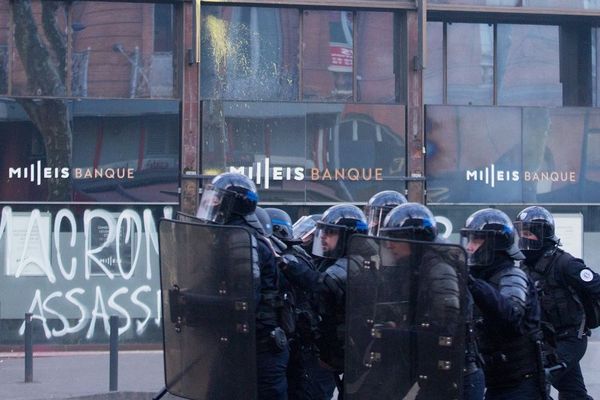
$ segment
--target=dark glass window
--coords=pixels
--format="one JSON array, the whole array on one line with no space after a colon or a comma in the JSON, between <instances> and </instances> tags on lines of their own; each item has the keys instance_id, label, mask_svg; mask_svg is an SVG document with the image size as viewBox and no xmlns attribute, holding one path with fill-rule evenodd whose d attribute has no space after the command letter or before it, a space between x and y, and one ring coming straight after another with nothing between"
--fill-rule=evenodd
<instances>
[{"instance_id":1,"label":"dark glass window","mask_svg":"<svg viewBox=\"0 0 600 400\"><path fill-rule=\"evenodd\" d=\"M600 3L596 0L429 0L429 4L442 4L465 5L477 5L499 7L497 6L511 7L534 8L568 9L573 9L596 10L600 9Z\"/></svg>"},{"instance_id":2,"label":"dark glass window","mask_svg":"<svg viewBox=\"0 0 600 400\"><path fill-rule=\"evenodd\" d=\"M600 123L600 110L593 108L492 107L444 106L426 106L427 130L428 201L436 203L481 203L486 204L509 203L597 203L600 195L600 177L598 160Z\"/></svg>"},{"instance_id":3,"label":"dark glass window","mask_svg":"<svg viewBox=\"0 0 600 400\"><path fill-rule=\"evenodd\" d=\"M402 72L398 65L399 56L404 46L394 46L396 34L394 12L369 12L342 10L304 10L301 15L299 9L231 6L203 6L201 81L201 94L204 99L267 101L271 100L290 101L302 100L307 101L392 103L400 101L397 88Z\"/></svg>"},{"instance_id":4,"label":"dark glass window","mask_svg":"<svg viewBox=\"0 0 600 400\"><path fill-rule=\"evenodd\" d=\"M203 140L202 155L204 175L214 175L232 169L250 176L258 185L261 202L325 202L330 203L342 201L364 202L380 190L393 189L403 192L405 187L406 163L404 105L378 105L301 103L235 102L205 101L203 105L203 115L223 115L222 121L203 118Z\"/></svg>"},{"instance_id":5,"label":"dark glass window","mask_svg":"<svg viewBox=\"0 0 600 400\"><path fill-rule=\"evenodd\" d=\"M356 74L357 92L357 100L361 102L382 103L396 103L396 85L400 72L397 64L398 54L401 50L394 47L394 14L387 12L357 12Z\"/></svg>"},{"instance_id":6,"label":"dark glass window","mask_svg":"<svg viewBox=\"0 0 600 400\"><path fill-rule=\"evenodd\" d=\"M0 120L0 147L7 151L6 156L0 159L0 168L7 178L0 188L0 199L11 202L26 201L137 202L178 202L177 194L179 163L179 105L177 101L135 100L103 100L71 101L52 99L41 101L23 99L18 101L2 101L0 105L5 112ZM44 116L48 113L53 113L53 118L49 119Z\"/></svg>"},{"instance_id":7,"label":"dark glass window","mask_svg":"<svg viewBox=\"0 0 600 400\"><path fill-rule=\"evenodd\" d=\"M497 104L505 105L561 106L563 99L560 77L559 32L558 26L499 24L497 28L497 75L496 79L497 91Z\"/></svg>"},{"instance_id":8,"label":"dark glass window","mask_svg":"<svg viewBox=\"0 0 600 400\"><path fill-rule=\"evenodd\" d=\"M470 104L485 105L493 103L493 79L494 59L493 26L486 24L449 23L447 27L447 101L451 104Z\"/></svg>"},{"instance_id":9,"label":"dark glass window","mask_svg":"<svg viewBox=\"0 0 600 400\"><path fill-rule=\"evenodd\" d=\"M173 49L173 5L169 4L154 4L154 52L171 52Z\"/></svg>"},{"instance_id":10,"label":"dark glass window","mask_svg":"<svg viewBox=\"0 0 600 400\"><path fill-rule=\"evenodd\" d=\"M423 72L424 86L424 104L444 104L444 70L445 66L444 53L444 24L441 22L427 22L427 66Z\"/></svg>"},{"instance_id":11,"label":"dark glass window","mask_svg":"<svg viewBox=\"0 0 600 400\"><path fill-rule=\"evenodd\" d=\"M9 48L8 44L9 40L9 1L2 1L0 4L0 94L6 94L8 91L9 52Z\"/></svg>"},{"instance_id":12,"label":"dark glass window","mask_svg":"<svg viewBox=\"0 0 600 400\"><path fill-rule=\"evenodd\" d=\"M585 59L589 60L589 45L579 44L582 32L572 29L561 34L562 27L549 25L487 24L436 22L428 22L428 63L424 75L425 104L554 106L569 105L588 105L587 94L590 90L590 68L585 67Z\"/></svg>"},{"instance_id":13,"label":"dark glass window","mask_svg":"<svg viewBox=\"0 0 600 400\"><path fill-rule=\"evenodd\" d=\"M302 91L304 100L352 101L353 97L354 67L354 13L350 11L338 10L308 10L303 12L303 66L302 70L303 82Z\"/></svg>"},{"instance_id":14,"label":"dark glass window","mask_svg":"<svg viewBox=\"0 0 600 400\"><path fill-rule=\"evenodd\" d=\"M169 98L174 96L173 69L173 5L132 2L77 1L71 2L34 0L19 2L1 2L0 7L0 92L20 96L142 98ZM15 35L8 40L7 36L11 25ZM4 89L6 82L10 82L10 91Z\"/></svg>"}]
</instances>

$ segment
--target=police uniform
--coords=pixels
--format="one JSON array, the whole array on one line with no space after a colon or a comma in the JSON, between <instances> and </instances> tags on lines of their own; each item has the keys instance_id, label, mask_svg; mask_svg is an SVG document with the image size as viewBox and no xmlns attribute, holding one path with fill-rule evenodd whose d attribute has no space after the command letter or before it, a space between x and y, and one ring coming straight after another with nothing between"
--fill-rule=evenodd
<instances>
[{"instance_id":1,"label":"police uniform","mask_svg":"<svg viewBox=\"0 0 600 400\"><path fill-rule=\"evenodd\" d=\"M280 328L281 318L282 300L279 288L279 271L274 254L264 234L264 230L256 214L258 196L256 187L250 179L240 173L222 173L213 179L204 189L196 217L200 219L214 224L246 227L252 233L253 245L252 258L255 281L256 327L256 359L258 400L287 400L287 384L286 371L289 358L288 344L284 331Z\"/></svg>"},{"instance_id":2,"label":"police uniform","mask_svg":"<svg viewBox=\"0 0 600 400\"><path fill-rule=\"evenodd\" d=\"M507 258L478 273L472 270L474 278L470 282L469 287L475 302L475 325L479 343L479 349L483 357L486 387L486 399L534 400L540 398L543 389L540 383L540 367L537 363L538 353L535 342L539 331L540 312L534 287L524 272L515 266L512 259Z\"/></svg>"},{"instance_id":3,"label":"police uniform","mask_svg":"<svg viewBox=\"0 0 600 400\"><path fill-rule=\"evenodd\" d=\"M558 391L560 399L592 399L587 394L579 363L586 350L588 331L583 300L587 297L600 299L600 277L586 266L582 260L576 258L559 248L560 240L555 233L555 223L552 214L542 206L528 206L517 215L515 224L521 233L519 245L526 258L525 263L539 293L542 311L542 321L551 327L557 361L563 363L567 367L555 371L549 376L552 384Z\"/></svg>"},{"instance_id":4,"label":"police uniform","mask_svg":"<svg viewBox=\"0 0 600 400\"><path fill-rule=\"evenodd\" d=\"M523 270L515 266L515 261L526 259L517 245L517 232L510 218L500 210L488 208L477 211L469 216L461 233L461 241L468 255L467 263L470 268L469 289L475 302L474 319L479 348L483 358L486 388L485 398L491 400L534 400L544 398L546 385L540 350L541 333L540 326L541 313L534 285Z\"/></svg>"},{"instance_id":5,"label":"police uniform","mask_svg":"<svg viewBox=\"0 0 600 400\"><path fill-rule=\"evenodd\" d=\"M557 248L553 253L542 258L529 268L530 275L535 282L539 292L544 321L549 322L554 329L556 344L556 353L558 360L566 363L567 368L552 374L551 383L558 391L561 399L592 399L587 393L579 363L586 351L589 332L585 325L585 314L580 297L580 293L586 293L600 299L600 277L587 268L582 260L572 256L561 249Z\"/></svg>"}]
</instances>

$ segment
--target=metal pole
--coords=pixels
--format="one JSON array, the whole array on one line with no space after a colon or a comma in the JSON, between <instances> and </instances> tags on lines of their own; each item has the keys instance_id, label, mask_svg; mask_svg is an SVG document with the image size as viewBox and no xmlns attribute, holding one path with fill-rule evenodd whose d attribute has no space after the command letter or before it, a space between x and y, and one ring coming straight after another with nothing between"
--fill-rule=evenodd
<instances>
[{"instance_id":1,"label":"metal pole","mask_svg":"<svg viewBox=\"0 0 600 400\"><path fill-rule=\"evenodd\" d=\"M109 391L118 391L118 330L119 318L116 316L110 316L109 320L110 328L110 342L109 377Z\"/></svg>"},{"instance_id":2,"label":"metal pole","mask_svg":"<svg viewBox=\"0 0 600 400\"><path fill-rule=\"evenodd\" d=\"M33 358L32 319L32 313L26 313L25 316L24 348L25 378L25 383L33 382Z\"/></svg>"}]
</instances>

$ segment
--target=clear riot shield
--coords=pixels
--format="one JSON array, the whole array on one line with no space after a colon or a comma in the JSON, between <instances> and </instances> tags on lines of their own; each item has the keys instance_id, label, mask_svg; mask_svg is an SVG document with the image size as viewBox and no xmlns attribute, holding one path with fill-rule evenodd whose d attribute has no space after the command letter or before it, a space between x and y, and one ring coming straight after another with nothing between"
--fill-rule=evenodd
<instances>
[{"instance_id":1,"label":"clear riot shield","mask_svg":"<svg viewBox=\"0 0 600 400\"><path fill-rule=\"evenodd\" d=\"M349 259L346 303L345 379L345 400L413 399L440 400L460 399L462 394L462 377L465 352L466 314L466 254L460 246L355 235L351 240L348 251Z\"/></svg>"},{"instance_id":2,"label":"clear riot shield","mask_svg":"<svg viewBox=\"0 0 600 400\"><path fill-rule=\"evenodd\" d=\"M165 380L167 390L174 395L196 400L231 400L256 398L255 304L254 298L253 257L252 237L248 231L239 227L208 225L182 221L161 220L159 227L160 264L163 319Z\"/></svg>"}]
</instances>

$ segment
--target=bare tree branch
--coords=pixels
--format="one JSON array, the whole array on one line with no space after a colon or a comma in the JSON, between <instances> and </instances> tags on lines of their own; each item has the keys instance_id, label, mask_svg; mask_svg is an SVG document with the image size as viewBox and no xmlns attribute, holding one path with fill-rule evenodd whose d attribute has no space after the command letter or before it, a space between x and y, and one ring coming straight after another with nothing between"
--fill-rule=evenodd
<instances>
[{"instance_id":1,"label":"bare tree branch","mask_svg":"<svg viewBox=\"0 0 600 400\"><path fill-rule=\"evenodd\" d=\"M42 96L61 97L66 95L64 80L64 61L58 68L52 58L50 53L40 37L33 14L30 0L18 0L10 2L12 9L13 21L15 28L15 42L22 64L27 76L29 86L35 95ZM46 166L53 168L71 168L72 146L72 133L68 108L66 100L60 99L34 99L18 98L18 102L25 110L29 117L44 139L46 154ZM72 192L70 179L51 178L48 186L49 192L48 201L70 201ZM57 29L55 23L45 19L54 18L55 10L50 6L44 11L44 25L49 41L53 42L57 58L64 60L60 53L65 51L64 44L56 43L57 38L51 38L53 29Z\"/></svg>"},{"instance_id":2,"label":"bare tree branch","mask_svg":"<svg viewBox=\"0 0 600 400\"><path fill-rule=\"evenodd\" d=\"M57 68L54 64L48 50L40 39L33 15L30 0L19 0L10 2L13 13L12 13L15 26L15 43L24 68L27 75L29 88L37 95L50 96L66 96L65 87L61 79Z\"/></svg>"},{"instance_id":3,"label":"bare tree branch","mask_svg":"<svg viewBox=\"0 0 600 400\"><path fill-rule=\"evenodd\" d=\"M63 85L65 85L66 69L66 56L67 54L66 39L65 35L61 32L56 22L56 12L59 7L59 3L54 1L42 1L42 22L45 34L58 63L58 73Z\"/></svg>"}]
</instances>

